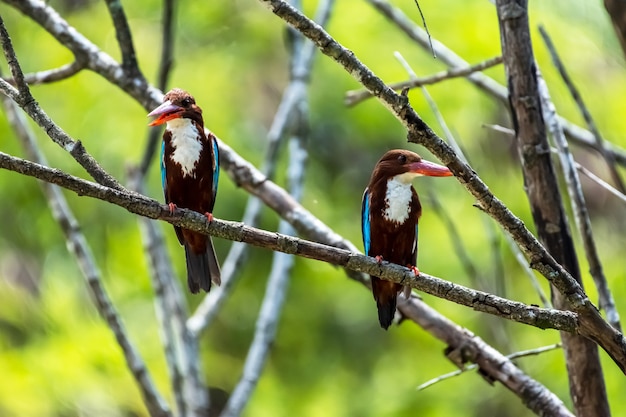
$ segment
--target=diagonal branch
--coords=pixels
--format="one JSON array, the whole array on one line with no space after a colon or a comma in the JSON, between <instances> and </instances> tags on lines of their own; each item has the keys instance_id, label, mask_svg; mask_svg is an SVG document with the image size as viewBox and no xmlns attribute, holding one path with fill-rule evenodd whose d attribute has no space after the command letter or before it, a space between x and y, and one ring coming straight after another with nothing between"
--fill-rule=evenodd
<instances>
[{"instance_id":1,"label":"diagonal branch","mask_svg":"<svg viewBox=\"0 0 626 417\"><path fill-rule=\"evenodd\" d=\"M116 36L122 55L122 68L127 72L130 77L136 77L140 75L131 33L125 13L122 5L121 0L105 0L107 7L112 19L115 28Z\"/></svg>"},{"instance_id":2,"label":"diagonal branch","mask_svg":"<svg viewBox=\"0 0 626 417\"><path fill-rule=\"evenodd\" d=\"M410 89L433 84L446 80L461 77L467 77L473 74L495 66L502 63L502 57L498 56L473 65L458 67L454 67L444 71L439 72L427 77L416 77L406 81L388 84L393 90L400 91L406 88ZM353 106L373 96L368 90L353 90L346 93L344 100L345 106Z\"/></svg>"}]
</instances>

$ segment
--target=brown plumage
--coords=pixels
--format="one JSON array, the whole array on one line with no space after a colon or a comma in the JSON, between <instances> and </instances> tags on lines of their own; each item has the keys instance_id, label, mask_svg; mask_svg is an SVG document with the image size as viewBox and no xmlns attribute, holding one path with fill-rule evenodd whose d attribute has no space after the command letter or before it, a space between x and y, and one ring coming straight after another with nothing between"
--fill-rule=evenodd
<instances>
[{"instance_id":1,"label":"brown plumage","mask_svg":"<svg viewBox=\"0 0 626 417\"><path fill-rule=\"evenodd\" d=\"M448 168L425 161L416 153L405 150L392 150L383 155L374 168L369 184L363 195L362 210L362 231L366 255L390 262L411 267L416 267L417 249L417 226L421 211L421 205L417 194L411 183L412 179L420 175L437 176L447 176L452 175ZM395 313L398 293L404 289L402 285L371 276L372 292L377 304L380 326L387 329L392 322ZM410 288L405 286L408 295Z\"/></svg>"},{"instance_id":2,"label":"brown plumage","mask_svg":"<svg viewBox=\"0 0 626 417\"><path fill-rule=\"evenodd\" d=\"M173 89L165 95L163 104L156 108L149 116L159 116L150 125L168 124L163 136L162 161L162 178L166 203L173 209L177 207L190 209L207 215L211 219L215 201L219 171L219 158L216 138L211 134L205 135L202 111L190 94L181 89ZM221 281L221 274L210 236L173 226L179 241L185 248L189 291L196 293L201 289L209 292L212 281L219 285Z\"/></svg>"}]
</instances>

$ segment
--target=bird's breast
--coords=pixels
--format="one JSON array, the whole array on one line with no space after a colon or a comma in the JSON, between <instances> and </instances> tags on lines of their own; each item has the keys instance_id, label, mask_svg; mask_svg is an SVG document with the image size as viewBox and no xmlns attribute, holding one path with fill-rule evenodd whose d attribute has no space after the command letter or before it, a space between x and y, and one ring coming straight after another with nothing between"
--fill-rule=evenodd
<instances>
[{"instance_id":1,"label":"bird's breast","mask_svg":"<svg viewBox=\"0 0 626 417\"><path fill-rule=\"evenodd\" d=\"M168 121L168 129L171 133L171 141L172 151L169 157L175 164L179 165L183 175L183 177L188 176L194 177L197 163L200 159L203 146L198 129L189 119L178 119L179 123L171 124Z\"/></svg>"},{"instance_id":2,"label":"bird's breast","mask_svg":"<svg viewBox=\"0 0 626 417\"><path fill-rule=\"evenodd\" d=\"M387 180L385 196L385 207L383 213L383 217L389 222L402 224L408 219L411 212L412 191L411 184L407 184L394 178Z\"/></svg>"}]
</instances>

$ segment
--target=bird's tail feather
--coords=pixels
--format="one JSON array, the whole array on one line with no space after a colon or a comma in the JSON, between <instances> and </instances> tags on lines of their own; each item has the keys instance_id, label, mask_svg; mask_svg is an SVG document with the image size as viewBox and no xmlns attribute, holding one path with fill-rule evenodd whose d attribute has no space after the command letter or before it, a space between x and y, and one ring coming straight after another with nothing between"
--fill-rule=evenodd
<instances>
[{"instance_id":1,"label":"bird's tail feather","mask_svg":"<svg viewBox=\"0 0 626 417\"><path fill-rule=\"evenodd\" d=\"M188 243L184 244L185 249L187 272L187 279L189 288L192 293L198 293L200 289L209 292L211 287L211 281L217 285L221 285L221 274L219 265L214 250L211 239L207 239L206 251L198 254L192 250Z\"/></svg>"},{"instance_id":2,"label":"bird's tail feather","mask_svg":"<svg viewBox=\"0 0 626 417\"><path fill-rule=\"evenodd\" d=\"M371 279L373 294L377 304L379 321L382 328L387 329L393 321L395 314L397 302L397 296L399 291L402 290L402 286L398 284L380 279L376 277L371 277Z\"/></svg>"}]
</instances>

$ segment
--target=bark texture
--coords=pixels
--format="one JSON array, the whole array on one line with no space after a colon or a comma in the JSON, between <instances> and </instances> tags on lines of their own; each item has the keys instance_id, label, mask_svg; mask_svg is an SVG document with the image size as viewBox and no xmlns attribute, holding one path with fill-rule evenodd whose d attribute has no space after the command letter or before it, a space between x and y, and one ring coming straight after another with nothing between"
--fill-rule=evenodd
<instances>
[{"instance_id":1,"label":"bark texture","mask_svg":"<svg viewBox=\"0 0 626 417\"><path fill-rule=\"evenodd\" d=\"M500 26L502 49L509 87L509 97L518 150L522 164L526 191L539 238L551 254L571 275L582 286L580 271L573 242L560 196L557 179L552 164L537 84L536 70L530 38L526 0L496 0ZM577 417L610 416L603 374L596 344L584 337L560 332L566 357L571 395ZM567 310L570 303L557 291L552 291L554 307Z\"/></svg>"}]
</instances>

